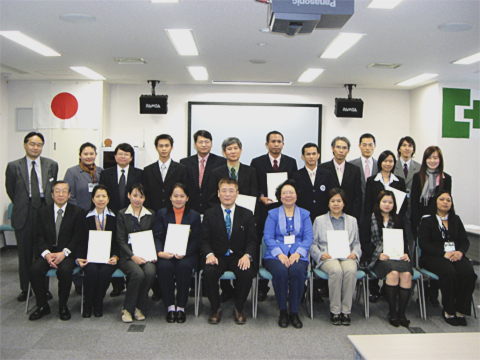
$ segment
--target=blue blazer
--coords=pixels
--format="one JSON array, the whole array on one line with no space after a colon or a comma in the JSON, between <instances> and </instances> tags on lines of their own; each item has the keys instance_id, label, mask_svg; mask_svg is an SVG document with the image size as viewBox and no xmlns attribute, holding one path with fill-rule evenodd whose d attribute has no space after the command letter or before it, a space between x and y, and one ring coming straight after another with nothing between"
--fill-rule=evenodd
<instances>
[{"instance_id":1,"label":"blue blazer","mask_svg":"<svg viewBox=\"0 0 480 360\"><path fill-rule=\"evenodd\" d=\"M298 207L301 217L299 233L295 237L295 243L291 245L284 244L284 237L281 233L279 223L279 215L280 211L283 211L283 205L268 212L268 217L265 224L264 235L264 241L267 248L264 259L278 259L277 256L282 253L288 256L288 253L292 254L296 252L301 255L300 260L309 262L308 253L313 241L313 229L309 211Z\"/></svg>"}]
</instances>

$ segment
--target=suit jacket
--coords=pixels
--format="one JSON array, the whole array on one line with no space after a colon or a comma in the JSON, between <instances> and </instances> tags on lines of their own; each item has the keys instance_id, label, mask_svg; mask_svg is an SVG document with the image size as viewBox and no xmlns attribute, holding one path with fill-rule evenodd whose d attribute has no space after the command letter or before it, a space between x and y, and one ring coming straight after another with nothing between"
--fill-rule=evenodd
<instances>
[{"instance_id":1,"label":"suit jacket","mask_svg":"<svg viewBox=\"0 0 480 360\"><path fill-rule=\"evenodd\" d=\"M383 183L379 181L375 181L375 177L372 176L368 178L367 182L365 200L365 216L370 219L373 212L373 209L378 197L379 193L383 190L385 190ZM393 188L401 191L406 192L405 181L399 177L398 181L393 181L389 186ZM405 215L408 205L405 200L398 214L401 219Z\"/></svg>"},{"instance_id":2,"label":"suit jacket","mask_svg":"<svg viewBox=\"0 0 480 360\"><path fill-rule=\"evenodd\" d=\"M203 219L202 228L201 253L204 258L212 252L216 257L221 257L225 255L230 248L235 254L243 255L248 254L255 259L256 250L258 245L254 218L251 211L239 206L235 206L235 211L233 219L230 241L228 238L224 216L221 206L217 205L206 211ZM251 265L253 266L257 263L254 259Z\"/></svg>"},{"instance_id":3,"label":"suit jacket","mask_svg":"<svg viewBox=\"0 0 480 360\"><path fill-rule=\"evenodd\" d=\"M132 185L136 183L140 183L142 179L141 176L143 171L130 165L129 164L128 175L126 180L126 184L124 197L124 201L125 202L121 203L119 193L118 179L117 172L117 166L113 167L103 170L100 174L100 181L99 183L104 185L108 188L110 195L110 200L108 205L111 210L116 214L117 214L119 210L126 208L130 203L127 194L129 189Z\"/></svg>"},{"instance_id":4,"label":"suit jacket","mask_svg":"<svg viewBox=\"0 0 480 360\"><path fill-rule=\"evenodd\" d=\"M8 163L5 175L5 186L8 195L13 204L11 224L14 229L23 229L27 218L29 206L29 177L26 157L22 158ZM55 161L39 156L42 176L42 185L44 194L44 198L47 205L53 204L53 199L51 195L52 183L57 180L58 169L58 165Z\"/></svg>"},{"instance_id":5,"label":"suit jacket","mask_svg":"<svg viewBox=\"0 0 480 360\"><path fill-rule=\"evenodd\" d=\"M361 177L360 169L356 166L348 162L345 162L345 168L342 180L342 185L340 186L336 172L333 158L332 160L319 165L320 168L330 171L336 188L340 188L346 192L346 204L344 208L344 212L349 215L354 216L358 222L360 221L362 200Z\"/></svg>"},{"instance_id":6,"label":"suit jacket","mask_svg":"<svg viewBox=\"0 0 480 360\"><path fill-rule=\"evenodd\" d=\"M308 210L310 213L310 217L313 224L315 218L328 212L328 207L327 203L328 193L334 186L334 181L331 173L327 170L322 169L317 166L317 167L314 185L313 186L309 175L305 167L293 173L292 179L296 181L298 194L297 195L297 200L296 204L301 208Z\"/></svg>"},{"instance_id":7,"label":"suit jacket","mask_svg":"<svg viewBox=\"0 0 480 360\"><path fill-rule=\"evenodd\" d=\"M249 166L240 163L239 167L238 176L237 178L239 194L252 196L257 197L258 192L257 187L257 180L256 173L255 169ZM219 181L223 178L230 177L230 173L227 165L221 165L221 166L213 170L211 176L211 180L209 184L209 188L208 192L210 195L209 203L211 207L220 204L220 201L218 197L218 185Z\"/></svg>"},{"instance_id":8,"label":"suit jacket","mask_svg":"<svg viewBox=\"0 0 480 360\"><path fill-rule=\"evenodd\" d=\"M201 189L199 186L199 170L198 155L196 154L181 160L179 162L187 168L187 181L189 196L189 207L194 210L202 214L210 207L209 202L211 195L208 191L210 182L212 181L211 174L213 170L222 165L226 164L226 159L217 155L210 153L206 164Z\"/></svg>"},{"instance_id":9,"label":"suit jacket","mask_svg":"<svg viewBox=\"0 0 480 360\"><path fill-rule=\"evenodd\" d=\"M89 184L94 184L90 173L86 172L82 169L80 165L76 165L66 170L65 174L64 179L69 185L70 189L70 197L68 201L70 203L78 206L82 208L86 211L88 211L92 203L91 197L91 193L89 190ZM95 176L97 184L100 180L100 175L103 170L101 167L96 167Z\"/></svg>"},{"instance_id":10,"label":"suit jacket","mask_svg":"<svg viewBox=\"0 0 480 360\"><path fill-rule=\"evenodd\" d=\"M158 161L144 168L142 176L142 182L147 191L147 193L144 206L157 212L160 209L165 207L170 203L169 194L175 183L181 183L187 186L187 174L186 167L172 160L169 167L164 181L163 181L160 170Z\"/></svg>"},{"instance_id":11,"label":"suit jacket","mask_svg":"<svg viewBox=\"0 0 480 360\"><path fill-rule=\"evenodd\" d=\"M89 236L89 230L97 230L95 220L95 216L91 216L89 217L84 217L83 226L83 235L80 240L77 246L77 251L76 258L87 259ZM110 257L115 256L120 257L120 249L118 244L116 235L117 231L116 222L116 217L111 215L106 215L105 231L112 231L111 246ZM83 215L85 216L89 213L87 212Z\"/></svg>"},{"instance_id":12,"label":"suit jacket","mask_svg":"<svg viewBox=\"0 0 480 360\"><path fill-rule=\"evenodd\" d=\"M56 233L55 222L54 205L52 204L41 208L37 212L37 217L34 242L34 251L36 256L40 256L46 250L53 252L59 252L66 248L71 251L70 257L75 258L75 253L77 249L77 245L80 241L83 233L82 224L83 226L83 209L71 204L67 204L59 232L58 239L57 249L53 249L56 241Z\"/></svg>"},{"instance_id":13,"label":"suit jacket","mask_svg":"<svg viewBox=\"0 0 480 360\"><path fill-rule=\"evenodd\" d=\"M410 226L411 206L411 191L413 183L413 179L414 175L420 171L421 164L413 160L411 162L409 170L406 179L403 170L400 159L398 159L394 170L394 174L399 178L404 179L407 192L407 199L404 201L407 201L407 209L405 213L405 217L404 221L406 226Z\"/></svg>"}]
</instances>

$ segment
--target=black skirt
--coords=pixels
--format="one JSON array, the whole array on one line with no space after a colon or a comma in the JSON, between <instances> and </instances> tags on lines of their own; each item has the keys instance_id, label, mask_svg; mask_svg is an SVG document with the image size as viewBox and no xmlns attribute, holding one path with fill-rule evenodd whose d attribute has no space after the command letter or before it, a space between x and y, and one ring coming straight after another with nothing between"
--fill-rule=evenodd
<instances>
[{"instance_id":1,"label":"black skirt","mask_svg":"<svg viewBox=\"0 0 480 360\"><path fill-rule=\"evenodd\" d=\"M390 272L395 271L400 272L398 273L408 272L413 275L413 272L411 262L400 260L388 260L384 261L378 260L377 261L374 267L374 271L378 278L382 279L386 277Z\"/></svg>"}]
</instances>

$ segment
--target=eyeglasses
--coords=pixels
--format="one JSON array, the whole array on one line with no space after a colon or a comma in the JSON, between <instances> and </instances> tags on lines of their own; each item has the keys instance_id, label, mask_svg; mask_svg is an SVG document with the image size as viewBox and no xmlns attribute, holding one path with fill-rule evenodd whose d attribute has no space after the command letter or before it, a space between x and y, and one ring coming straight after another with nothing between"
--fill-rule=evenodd
<instances>
[{"instance_id":1,"label":"eyeglasses","mask_svg":"<svg viewBox=\"0 0 480 360\"><path fill-rule=\"evenodd\" d=\"M237 192L237 190L233 189L222 189L219 191L223 194L233 194Z\"/></svg>"},{"instance_id":2,"label":"eyeglasses","mask_svg":"<svg viewBox=\"0 0 480 360\"><path fill-rule=\"evenodd\" d=\"M203 145L210 145L211 143L211 141L209 140L202 141L200 140L196 142L198 143L196 144Z\"/></svg>"},{"instance_id":3,"label":"eyeglasses","mask_svg":"<svg viewBox=\"0 0 480 360\"><path fill-rule=\"evenodd\" d=\"M42 148L44 144L43 143L39 143L31 142L30 141L29 146L34 147Z\"/></svg>"},{"instance_id":4,"label":"eyeglasses","mask_svg":"<svg viewBox=\"0 0 480 360\"><path fill-rule=\"evenodd\" d=\"M65 189L55 189L54 192L56 194L68 194L69 190Z\"/></svg>"}]
</instances>

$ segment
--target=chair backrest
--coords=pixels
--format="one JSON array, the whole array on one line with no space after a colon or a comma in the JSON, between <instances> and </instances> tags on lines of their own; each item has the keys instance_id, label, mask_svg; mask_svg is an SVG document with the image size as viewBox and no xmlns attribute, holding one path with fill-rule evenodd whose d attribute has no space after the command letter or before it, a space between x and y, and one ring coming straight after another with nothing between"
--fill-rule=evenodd
<instances>
[{"instance_id":1,"label":"chair backrest","mask_svg":"<svg viewBox=\"0 0 480 360\"><path fill-rule=\"evenodd\" d=\"M10 203L8 207L8 211L7 216L8 220L11 220L13 207L13 203Z\"/></svg>"},{"instance_id":2,"label":"chair backrest","mask_svg":"<svg viewBox=\"0 0 480 360\"><path fill-rule=\"evenodd\" d=\"M265 257L267 248L265 244L264 238L262 236L262 260Z\"/></svg>"}]
</instances>

